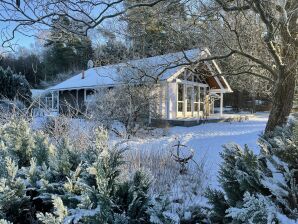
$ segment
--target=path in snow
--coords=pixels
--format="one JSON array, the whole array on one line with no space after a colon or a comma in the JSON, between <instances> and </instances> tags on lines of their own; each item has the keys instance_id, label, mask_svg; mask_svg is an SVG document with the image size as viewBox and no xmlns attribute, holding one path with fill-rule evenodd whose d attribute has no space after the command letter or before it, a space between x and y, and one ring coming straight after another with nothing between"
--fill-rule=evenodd
<instances>
[{"instance_id":1,"label":"path in snow","mask_svg":"<svg viewBox=\"0 0 298 224\"><path fill-rule=\"evenodd\" d=\"M129 144L134 148L137 148L143 150L162 150L175 144L178 138L183 143L195 150L195 160L200 161L204 160L206 163L206 169L209 179L210 186L216 187L217 183L216 178L221 160L220 153L222 150L222 145L233 142L243 146L247 144L253 151L258 152L257 141L259 135L263 132L268 118L268 114L260 113L248 121L228 123L227 122L221 123L213 123L205 124L193 127L173 127L169 129L169 133L167 136L158 138L152 138L136 139Z\"/></svg>"}]
</instances>

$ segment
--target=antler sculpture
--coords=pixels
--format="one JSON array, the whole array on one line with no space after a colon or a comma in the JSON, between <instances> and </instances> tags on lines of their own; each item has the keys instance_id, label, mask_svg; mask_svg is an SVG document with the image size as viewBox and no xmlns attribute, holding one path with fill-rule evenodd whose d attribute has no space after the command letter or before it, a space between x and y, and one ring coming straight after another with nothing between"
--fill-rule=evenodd
<instances>
[{"instance_id":1,"label":"antler sculpture","mask_svg":"<svg viewBox=\"0 0 298 224\"><path fill-rule=\"evenodd\" d=\"M194 155L194 151L192 150L188 150L190 151L190 155L185 157L182 157L181 152L182 149L186 149L189 148L185 145L181 144L180 140L178 140L178 143L174 145L173 144L173 148L176 148L176 153L175 155L172 151L171 154L175 161L179 163L181 167L180 168L180 174L186 174L187 172L187 168L186 166L188 162L192 159Z\"/></svg>"}]
</instances>

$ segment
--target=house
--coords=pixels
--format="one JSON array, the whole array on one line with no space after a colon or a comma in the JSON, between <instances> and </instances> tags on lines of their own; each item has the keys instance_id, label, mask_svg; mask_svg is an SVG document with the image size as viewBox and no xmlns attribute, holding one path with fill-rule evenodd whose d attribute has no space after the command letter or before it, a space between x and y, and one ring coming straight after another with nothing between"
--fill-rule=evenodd
<instances>
[{"instance_id":1,"label":"house","mask_svg":"<svg viewBox=\"0 0 298 224\"><path fill-rule=\"evenodd\" d=\"M215 61L200 63L195 62L201 57L206 57L210 54L208 49L201 50L197 49L187 51L169 54L142 59L129 61L125 63L90 68L71 78L48 89L52 94L53 102L53 109L60 113L65 113L68 107L83 111L92 98L92 94L99 88L112 88L116 86L125 84L129 78L137 76L139 78L145 80L155 80L158 86L159 96L156 100L159 105L157 109L161 119L166 120L171 120L187 118L192 118L197 119L203 116L213 114L214 112L214 101L218 99L220 109L218 114L223 115L223 94L232 92L231 88L223 76L220 76L221 72Z\"/></svg>"}]
</instances>

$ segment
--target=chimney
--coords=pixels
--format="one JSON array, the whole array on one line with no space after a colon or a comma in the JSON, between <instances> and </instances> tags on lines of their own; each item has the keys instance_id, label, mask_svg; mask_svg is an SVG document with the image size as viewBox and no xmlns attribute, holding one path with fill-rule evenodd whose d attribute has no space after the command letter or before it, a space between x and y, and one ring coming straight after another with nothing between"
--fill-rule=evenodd
<instances>
[{"instance_id":1,"label":"chimney","mask_svg":"<svg viewBox=\"0 0 298 224\"><path fill-rule=\"evenodd\" d=\"M82 71L82 79L86 78L85 77L85 74L83 69Z\"/></svg>"}]
</instances>

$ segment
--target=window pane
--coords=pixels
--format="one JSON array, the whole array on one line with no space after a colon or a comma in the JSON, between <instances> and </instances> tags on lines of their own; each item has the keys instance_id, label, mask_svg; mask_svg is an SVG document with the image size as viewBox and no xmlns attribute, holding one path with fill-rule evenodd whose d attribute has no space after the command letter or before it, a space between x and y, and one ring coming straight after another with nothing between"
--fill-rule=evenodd
<instances>
[{"instance_id":1,"label":"window pane","mask_svg":"<svg viewBox=\"0 0 298 224\"><path fill-rule=\"evenodd\" d=\"M194 82L201 83L201 80L199 79L198 74L195 74L194 77Z\"/></svg>"},{"instance_id":2,"label":"window pane","mask_svg":"<svg viewBox=\"0 0 298 224\"><path fill-rule=\"evenodd\" d=\"M191 112L192 108L191 109L192 99L192 94L193 88L191 87L187 87L187 112Z\"/></svg>"},{"instance_id":3,"label":"window pane","mask_svg":"<svg viewBox=\"0 0 298 224\"><path fill-rule=\"evenodd\" d=\"M199 104L198 103L194 103L194 111L197 112L198 112Z\"/></svg>"},{"instance_id":4,"label":"window pane","mask_svg":"<svg viewBox=\"0 0 298 224\"><path fill-rule=\"evenodd\" d=\"M205 88L202 88L201 86L200 91L200 101L203 102L204 102L205 94Z\"/></svg>"},{"instance_id":5,"label":"window pane","mask_svg":"<svg viewBox=\"0 0 298 224\"><path fill-rule=\"evenodd\" d=\"M191 101L187 101L187 112L191 112Z\"/></svg>"},{"instance_id":6,"label":"window pane","mask_svg":"<svg viewBox=\"0 0 298 224\"><path fill-rule=\"evenodd\" d=\"M189 74L187 78L187 81L193 81L193 78L192 80L193 76L192 74Z\"/></svg>"},{"instance_id":7,"label":"window pane","mask_svg":"<svg viewBox=\"0 0 298 224\"><path fill-rule=\"evenodd\" d=\"M179 75L178 78L178 79L183 80L184 80L184 73L183 73Z\"/></svg>"},{"instance_id":8,"label":"window pane","mask_svg":"<svg viewBox=\"0 0 298 224\"><path fill-rule=\"evenodd\" d=\"M183 102L178 102L178 112L183 112Z\"/></svg>"},{"instance_id":9,"label":"window pane","mask_svg":"<svg viewBox=\"0 0 298 224\"><path fill-rule=\"evenodd\" d=\"M199 102L199 87L198 86L194 86L194 100L195 102Z\"/></svg>"},{"instance_id":10,"label":"window pane","mask_svg":"<svg viewBox=\"0 0 298 224\"><path fill-rule=\"evenodd\" d=\"M204 103L200 103L200 111L202 111L203 113L204 109Z\"/></svg>"},{"instance_id":11,"label":"window pane","mask_svg":"<svg viewBox=\"0 0 298 224\"><path fill-rule=\"evenodd\" d=\"M178 83L178 101L183 101L183 97L184 99L183 94L183 84Z\"/></svg>"}]
</instances>

